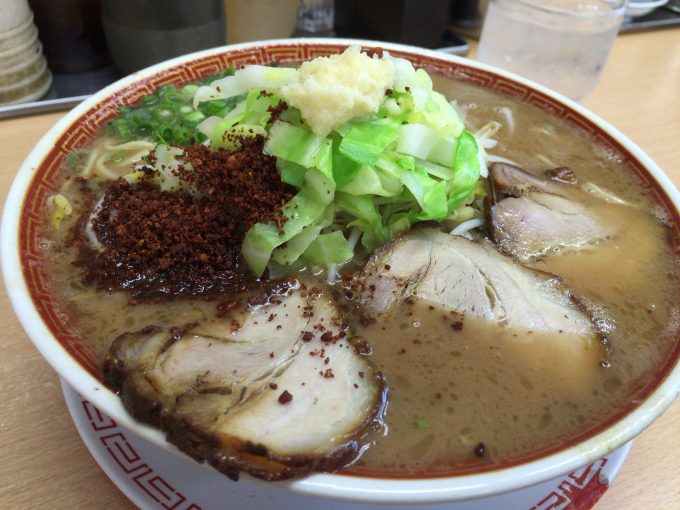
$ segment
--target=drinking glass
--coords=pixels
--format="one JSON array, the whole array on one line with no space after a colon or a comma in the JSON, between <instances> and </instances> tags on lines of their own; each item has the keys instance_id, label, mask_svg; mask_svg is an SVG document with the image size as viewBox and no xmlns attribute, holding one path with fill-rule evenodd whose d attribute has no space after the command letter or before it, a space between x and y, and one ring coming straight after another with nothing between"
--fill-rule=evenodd
<instances>
[{"instance_id":1,"label":"drinking glass","mask_svg":"<svg viewBox=\"0 0 680 510\"><path fill-rule=\"evenodd\" d=\"M490 0L482 31L478 52L479 60L522 75L557 91L575 100L580 100L595 87L603 69L623 19L627 0Z\"/></svg>"}]
</instances>

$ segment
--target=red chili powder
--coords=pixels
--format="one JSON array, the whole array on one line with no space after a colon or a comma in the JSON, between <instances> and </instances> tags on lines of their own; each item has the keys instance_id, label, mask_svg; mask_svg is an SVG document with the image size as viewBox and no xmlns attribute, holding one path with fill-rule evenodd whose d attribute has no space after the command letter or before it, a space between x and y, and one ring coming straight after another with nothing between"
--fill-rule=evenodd
<instances>
[{"instance_id":1,"label":"red chili powder","mask_svg":"<svg viewBox=\"0 0 680 510\"><path fill-rule=\"evenodd\" d=\"M263 138L244 139L241 148L233 153L224 149L211 150L203 145L186 148L184 159L192 165L177 170L178 178L199 192L191 194L185 191L167 192L148 182L133 185L121 178L110 183L106 189L101 207L93 222L93 229L104 250L98 252L85 240L78 241L79 255L76 264L84 268L84 280L106 291L126 290L137 300L144 300L207 294L240 292L253 286L253 280L241 257L240 250L245 232L253 223L275 221L280 227L285 220L280 208L293 196L294 189L281 182L273 157L262 154Z\"/></svg>"}]
</instances>

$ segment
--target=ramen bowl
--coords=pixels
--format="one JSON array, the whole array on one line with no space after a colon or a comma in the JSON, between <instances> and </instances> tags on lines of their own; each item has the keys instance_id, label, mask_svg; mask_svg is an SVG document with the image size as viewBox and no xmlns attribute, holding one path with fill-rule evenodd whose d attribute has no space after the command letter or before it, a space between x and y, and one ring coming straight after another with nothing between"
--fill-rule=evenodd
<instances>
[{"instance_id":1,"label":"ramen bowl","mask_svg":"<svg viewBox=\"0 0 680 510\"><path fill-rule=\"evenodd\" d=\"M181 455L164 437L161 432L138 422L129 415L116 395L104 386L101 373L92 349L79 335L49 292L48 278L41 260L40 229L44 219L40 212L47 197L54 192L57 175L67 154L87 144L106 123L115 117L119 106L133 103L162 84L190 82L230 65L238 67L246 64L293 63L339 52L354 43L368 49L383 49L429 70L536 107L549 116L573 126L620 160L622 167L636 176L668 221L670 241L676 254L680 248L680 195L663 171L641 150L617 130L579 105L541 86L506 72L462 58L404 45L341 39L290 39L227 46L180 57L132 74L92 96L60 120L40 141L25 161L12 186L3 215L2 226L2 265L6 288L15 311L28 335L45 358L65 381L86 399L123 426L156 445ZM591 463L626 443L643 430L673 402L680 388L680 338L676 337L671 351L650 380L645 385L635 388L628 404L596 427L587 430L573 442L541 450L500 468L486 471L479 469L453 476L445 472L395 478L341 473L321 473L277 484L286 490L311 496L367 503L403 503L420 504L480 498L529 486L551 479ZM249 481L264 483L244 476Z\"/></svg>"}]
</instances>

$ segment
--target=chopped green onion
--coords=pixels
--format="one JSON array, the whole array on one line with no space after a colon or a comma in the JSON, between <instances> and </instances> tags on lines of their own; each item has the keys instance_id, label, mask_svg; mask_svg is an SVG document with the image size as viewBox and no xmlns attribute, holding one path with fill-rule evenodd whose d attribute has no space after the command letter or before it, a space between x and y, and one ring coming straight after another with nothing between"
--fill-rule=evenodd
<instances>
[{"instance_id":1,"label":"chopped green onion","mask_svg":"<svg viewBox=\"0 0 680 510\"><path fill-rule=\"evenodd\" d=\"M197 126L200 122L206 118L202 112L198 111L192 111L183 117L183 122L186 126L193 127Z\"/></svg>"},{"instance_id":2,"label":"chopped green onion","mask_svg":"<svg viewBox=\"0 0 680 510\"><path fill-rule=\"evenodd\" d=\"M419 418L415 420L414 425L416 428L421 429L425 429L429 428L429 422L424 418Z\"/></svg>"},{"instance_id":3,"label":"chopped green onion","mask_svg":"<svg viewBox=\"0 0 680 510\"><path fill-rule=\"evenodd\" d=\"M203 142L208 138L196 128L204 118L213 115L225 116L237 103L237 97L232 100L217 100L202 104L200 109L195 112L192 106L193 97L200 84L204 84L234 74L234 68L228 68L197 82L178 88L172 84L164 84L152 94L142 97L136 105L119 107L119 118L108 123L107 132L118 137L124 142L141 138L149 138L157 142L181 146L188 146Z\"/></svg>"},{"instance_id":4,"label":"chopped green onion","mask_svg":"<svg viewBox=\"0 0 680 510\"><path fill-rule=\"evenodd\" d=\"M85 151L73 151L68 154L65 161L65 165L67 169L71 171L75 171L79 170L82 165L85 161L89 153Z\"/></svg>"}]
</instances>

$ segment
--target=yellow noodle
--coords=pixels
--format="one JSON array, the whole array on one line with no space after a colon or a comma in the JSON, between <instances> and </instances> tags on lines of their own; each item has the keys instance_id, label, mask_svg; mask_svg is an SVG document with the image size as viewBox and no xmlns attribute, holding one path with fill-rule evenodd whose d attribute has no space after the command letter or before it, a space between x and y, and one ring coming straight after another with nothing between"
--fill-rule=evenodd
<instances>
[{"instance_id":1,"label":"yellow noodle","mask_svg":"<svg viewBox=\"0 0 680 510\"><path fill-rule=\"evenodd\" d=\"M95 168L97 171L97 175L111 179L115 179L119 176L117 174L111 171L104 166L104 161L108 154L102 154L97 160L95 164Z\"/></svg>"},{"instance_id":2,"label":"yellow noodle","mask_svg":"<svg viewBox=\"0 0 680 510\"><path fill-rule=\"evenodd\" d=\"M115 138L105 137L92 148L84 169L81 173L81 177L88 177L96 175L105 179L114 179L127 172L134 163L139 161L152 150L155 144L145 140L136 140L119 144ZM113 153L121 153L125 156L120 161L113 163L107 161ZM114 171L113 169L123 169L123 172Z\"/></svg>"},{"instance_id":3,"label":"yellow noodle","mask_svg":"<svg viewBox=\"0 0 680 510\"><path fill-rule=\"evenodd\" d=\"M117 144L109 143L105 143L104 146L106 150L111 151L122 151L139 150L150 151L155 145L154 143L144 140L135 140L133 141Z\"/></svg>"},{"instance_id":4,"label":"yellow noodle","mask_svg":"<svg viewBox=\"0 0 680 510\"><path fill-rule=\"evenodd\" d=\"M112 164L114 166L119 168L133 163L141 160L143 156L145 156L150 151L146 150L141 150L125 158L120 161Z\"/></svg>"},{"instance_id":5,"label":"yellow noodle","mask_svg":"<svg viewBox=\"0 0 680 510\"><path fill-rule=\"evenodd\" d=\"M90 152L84 168L80 175L81 177L86 178L91 176L93 168L94 168L94 164L98 156L98 147L94 146Z\"/></svg>"}]
</instances>

